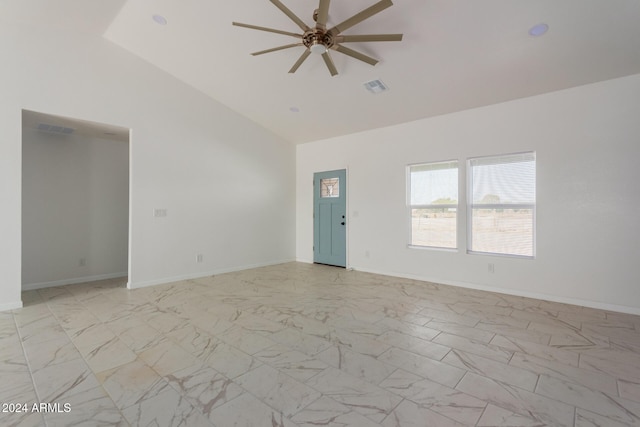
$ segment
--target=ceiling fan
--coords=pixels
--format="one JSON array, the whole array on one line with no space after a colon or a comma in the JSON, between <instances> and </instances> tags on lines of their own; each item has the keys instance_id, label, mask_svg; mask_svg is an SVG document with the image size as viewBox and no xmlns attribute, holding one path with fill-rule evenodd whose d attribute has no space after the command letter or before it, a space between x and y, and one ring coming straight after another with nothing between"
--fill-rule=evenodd
<instances>
[{"instance_id":1,"label":"ceiling fan","mask_svg":"<svg viewBox=\"0 0 640 427\"><path fill-rule=\"evenodd\" d=\"M403 34L344 35L341 33L393 5L392 0L382 0L327 30L327 23L330 0L319 0L319 7L314 11L313 18L316 22L315 26L309 27L296 15L278 0L269 0L302 29L303 34L299 34L270 28L234 22L233 25L252 29L286 35L300 39L299 42L252 53L253 56L295 47L305 47L305 50L289 71L289 73L294 73L311 53L321 54L332 77L338 73L328 50L334 50L372 65L376 64L378 60L347 47L342 43L360 42L402 41Z\"/></svg>"}]
</instances>

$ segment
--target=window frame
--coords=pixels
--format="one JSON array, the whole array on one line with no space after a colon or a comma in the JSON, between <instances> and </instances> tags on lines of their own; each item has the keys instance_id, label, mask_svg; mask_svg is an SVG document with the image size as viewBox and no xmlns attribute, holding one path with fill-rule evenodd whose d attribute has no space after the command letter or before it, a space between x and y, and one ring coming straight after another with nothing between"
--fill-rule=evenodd
<instances>
[{"instance_id":1,"label":"window frame","mask_svg":"<svg viewBox=\"0 0 640 427\"><path fill-rule=\"evenodd\" d=\"M471 158L467 158L467 175L466 184L467 202L466 206L467 212L467 224L466 237L467 253L473 255L479 255L518 258L519 259L536 259L537 253L536 237L537 235L537 155L536 151L525 151L521 152L509 153L495 155L479 156ZM519 155L532 155L534 163L534 185L535 187L533 204L522 203L512 204L507 203L495 204L473 204L473 170L472 161L480 159L486 159L497 158ZM474 209L505 209L509 210L520 209L528 209L532 211L532 255L526 255L480 251L472 249L473 237L473 227Z\"/></svg>"},{"instance_id":2,"label":"window frame","mask_svg":"<svg viewBox=\"0 0 640 427\"><path fill-rule=\"evenodd\" d=\"M408 223L408 238L409 242L406 247L413 249L432 250L454 252L458 252L459 248L460 212L460 163L459 159L450 159L448 160L423 162L406 165L406 170L407 181L406 190L406 199ZM412 185L411 174L414 167L431 165L448 164L456 164L457 177L456 182L457 204L424 204L412 205L411 191ZM426 245L419 245L413 244L413 226L412 211L415 209L452 209L456 209L455 243L455 247L450 247ZM454 169L452 168L442 168L445 169Z\"/></svg>"}]
</instances>

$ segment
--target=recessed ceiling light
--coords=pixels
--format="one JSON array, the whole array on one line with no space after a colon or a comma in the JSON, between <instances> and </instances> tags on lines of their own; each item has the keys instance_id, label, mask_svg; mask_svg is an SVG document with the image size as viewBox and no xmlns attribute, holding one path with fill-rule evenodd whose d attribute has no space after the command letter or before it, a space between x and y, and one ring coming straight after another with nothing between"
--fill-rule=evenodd
<instances>
[{"instance_id":1,"label":"recessed ceiling light","mask_svg":"<svg viewBox=\"0 0 640 427\"><path fill-rule=\"evenodd\" d=\"M166 25L167 23L167 21L165 17L161 15L157 14L154 14L152 17L154 21L158 24L162 25Z\"/></svg>"},{"instance_id":2,"label":"recessed ceiling light","mask_svg":"<svg viewBox=\"0 0 640 427\"><path fill-rule=\"evenodd\" d=\"M296 113L300 112L300 108L295 106L293 106L289 108L290 111L294 113Z\"/></svg>"},{"instance_id":3,"label":"recessed ceiling light","mask_svg":"<svg viewBox=\"0 0 640 427\"><path fill-rule=\"evenodd\" d=\"M540 23L531 27L528 34L534 37L538 37L543 35L548 32L549 26L545 23Z\"/></svg>"}]
</instances>

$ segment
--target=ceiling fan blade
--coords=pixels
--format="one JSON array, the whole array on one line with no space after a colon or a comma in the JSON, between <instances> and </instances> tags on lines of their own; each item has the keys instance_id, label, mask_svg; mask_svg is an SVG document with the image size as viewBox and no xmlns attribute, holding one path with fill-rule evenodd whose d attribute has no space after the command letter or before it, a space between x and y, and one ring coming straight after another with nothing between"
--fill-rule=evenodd
<instances>
[{"instance_id":1,"label":"ceiling fan blade","mask_svg":"<svg viewBox=\"0 0 640 427\"><path fill-rule=\"evenodd\" d=\"M392 0L380 0L379 2L349 18L343 22L335 26L328 31L329 34L333 36L337 35L374 15L389 7L393 5Z\"/></svg>"},{"instance_id":2,"label":"ceiling fan blade","mask_svg":"<svg viewBox=\"0 0 640 427\"><path fill-rule=\"evenodd\" d=\"M308 31L310 28L296 15L283 4L278 0L269 0L285 14L294 22L304 31Z\"/></svg>"},{"instance_id":3,"label":"ceiling fan blade","mask_svg":"<svg viewBox=\"0 0 640 427\"><path fill-rule=\"evenodd\" d=\"M254 56L255 56L276 51L282 50L294 47L303 46L305 46L301 43L297 43L295 44L291 44L277 47L265 50L252 53L250 54Z\"/></svg>"},{"instance_id":4,"label":"ceiling fan blade","mask_svg":"<svg viewBox=\"0 0 640 427\"><path fill-rule=\"evenodd\" d=\"M397 41L401 41L403 37L403 34L376 34L374 35L350 35L338 36L334 39L336 43L359 42L378 42Z\"/></svg>"},{"instance_id":5,"label":"ceiling fan blade","mask_svg":"<svg viewBox=\"0 0 640 427\"><path fill-rule=\"evenodd\" d=\"M300 57L289 71L289 73L295 73L300 66L307 58L311 53L309 49L306 49Z\"/></svg>"},{"instance_id":6,"label":"ceiling fan blade","mask_svg":"<svg viewBox=\"0 0 640 427\"><path fill-rule=\"evenodd\" d=\"M240 23L236 22L232 22L232 25L251 29L269 32L275 33L292 36L293 37L301 38L303 36L300 34L298 34L280 30L264 27L247 24Z\"/></svg>"},{"instance_id":7,"label":"ceiling fan blade","mask_svg":"<svg viewBox=\"0 0 640 427\"><path fill-rule=\"evenodd\" d=\"M322 56L326 65L330 72L331 76L334 76L338 74L338 72L328 51L324 53L323 52Z\"/></svg>"},{"instance_id":8,"label":"ceiling fan blade","mask_svg":"<svg viewBox=\"0 0 640 427\"><path fill-rule=\"evenodd\" d=\"M326 25L328 17L328 13L330 2L330 0L320 0L319 5L317 17L317 21L316 29L326 30Z\"/></svg>"},{"instance_id":9,"label":"ceiling fan blade","mask_svg":"<svg viewBox=\"0 0 640 427\"><path fill-rule=\"evenodd\" d=\"M379 61L373 58L351 49L341 45L335 45L331 48L339 52L357 59L367 63L371 65L376 65Z\"/></svg>"}]
</instances>

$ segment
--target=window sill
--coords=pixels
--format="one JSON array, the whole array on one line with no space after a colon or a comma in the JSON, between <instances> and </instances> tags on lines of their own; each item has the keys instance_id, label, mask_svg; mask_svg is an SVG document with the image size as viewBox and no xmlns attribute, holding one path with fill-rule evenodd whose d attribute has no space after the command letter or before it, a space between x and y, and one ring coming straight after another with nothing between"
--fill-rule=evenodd
<instances>
[{"instance_id":1,"label":"window sill","mask_svg":"<svg viewBox=\"0 0 640 427\"><path fill-rule=\"evenodd\" d=\"M519 259L534 260L536 259L535 255L533 256L520 255L512 254L504 254L500 253L484 252L472 251L468 250L466 254L473 255L482 255L495 257L499 257L514 258Z\"/></svg>"},{"instance_id":2,"label":"window sill","mask_svg":"<svg viewBox=\"0 0 640 427\"><path fill-rule=\"evenodd\" d=\"M424 250L429 250L445 252L457 253L459 249L455 248L446 248L440 247L424 246L407 244L407 248L411 249Z\"/></svg>"}]
</instances>

